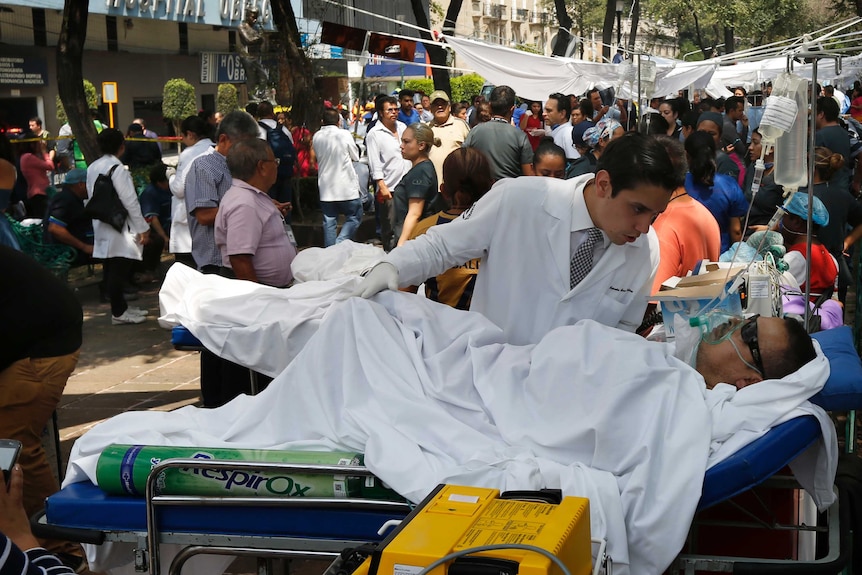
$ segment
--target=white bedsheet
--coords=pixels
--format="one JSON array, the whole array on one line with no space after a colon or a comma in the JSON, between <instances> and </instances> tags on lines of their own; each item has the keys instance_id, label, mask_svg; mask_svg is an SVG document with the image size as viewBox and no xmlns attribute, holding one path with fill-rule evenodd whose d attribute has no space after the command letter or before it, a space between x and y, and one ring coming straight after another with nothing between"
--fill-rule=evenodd
<instances>
[{"instance_id":1,"label":"white bedsheet","mask_svg":"<svg viewBox=\"0 0 862 575\"><path fill-rule=\"evenodd\" d=\"M358 450L365 453L368 468L403 495L417 502L440 482L493 486L502 489L562 488L565 493L590 498L592 536L607 538L617 573L661 573L682 546L701 491L702 480L709 460L720 457L721 447L741 432L753 440L764 423L785 417L824 384L829 366L823 356L781 382L764 382L732 394L728 388L708 393L698 373L672 357L670 345L645 342L640 337L588 321L554 330L536 346L506 346L501 331L482 316L458 311L406 293L384 292L371 301L354 298L329 306L325 321L315 320L316 334L300 333L305 342L293 361L259 397L241 397L217 410L186 408L170 413L137 412L120 415L94 428L75 443L65 483L94 478L99 452L110 443ZM774 385L797 390L778 400L754 401L758 394L746 390ZM834 458L820 448L819 479L830 482L835 470ZM258 292L232 295L234 306L258 304ZM275 355L290 342L267 340L267 350ZM343 281L320 284L322 293L344 289ZM264 309L280 299L265 291ZM231 348L232 332L226 333L224 350ZM717 426L710 425L714 414L722 414ZM229 313L249 317L233 306ZM272 318L272 311L253 316Z\"/></svg>"}]
</instances>

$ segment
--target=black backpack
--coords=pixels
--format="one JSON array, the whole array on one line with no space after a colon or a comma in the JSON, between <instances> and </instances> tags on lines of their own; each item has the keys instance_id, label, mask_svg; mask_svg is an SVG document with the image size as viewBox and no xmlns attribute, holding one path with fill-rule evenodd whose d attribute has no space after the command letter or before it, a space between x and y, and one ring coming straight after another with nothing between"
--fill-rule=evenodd
<instances>
[{"instance_id":1,"label":"black backpack","mask_svg":"<svg viewBox=\"0 0 862 575\"><path fill-rule=\"evenodd\" d=\"M122 232L128 213L117 193L112 180L112 174L119 165L115 164L107 174L99 174L93 186L93 193L84 210L84 214L92 219L96 219L109 224L119 232Z\"/></svg>"},{"instance_id":2,"label":"black backpack","mask_svg":"<svg viewBox=\"0 0 862 575\"><path fill-rule=\"evenodd\" d=\"M276 128L271 128L261 121L259 125L266 131L267 139L274 154L275 158L279 159L278 172L279 176L292 177L294 165L296 158L296 151L294 146L290 139L285 133L280 125L276 124Z\"/></svg>"}]
</instances>

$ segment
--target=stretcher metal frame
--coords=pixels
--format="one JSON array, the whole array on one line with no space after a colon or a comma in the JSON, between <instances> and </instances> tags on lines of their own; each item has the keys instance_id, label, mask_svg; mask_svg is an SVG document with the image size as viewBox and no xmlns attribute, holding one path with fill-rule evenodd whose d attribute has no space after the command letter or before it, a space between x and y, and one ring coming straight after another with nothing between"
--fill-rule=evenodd
<instances>
[{"instance_id":1,"label":"stretcher metal frame","mask_svg":"<svg viewBox=\"0 0 862 575\"><path fill-rule=\"evenodd\" d=\"M106 541L134 543L134 570L155 575L162 574L160 546L167 544L180 545L182 549L172 562L168 573L180 573L185 562L195 555L204 554L247 556L269 559L280 558L335 559L343 550L366 544L368 540L340 538L305 538L288 536L193 532L164 528L160 523L158 509L167 507L276 508L294 509L307 508L358 511L375 511L390 517L381 521L378 537L382 540L383 530L390 520L406 518L413 506L406 502L376 500L357 498L324 498L230 497L157 494L156 483L161 472L171 468L219 470L278 471L298 473L369 477L374 475L364 466L335 466L243 461L221 461L177 458L162 461L151 470L146 485L146 529L142 531L104 529L100 530L72 527L54 526L48 523L44 511L30 520L38 537L59 538L98 545Z\"/></svg>"}]
</instances>

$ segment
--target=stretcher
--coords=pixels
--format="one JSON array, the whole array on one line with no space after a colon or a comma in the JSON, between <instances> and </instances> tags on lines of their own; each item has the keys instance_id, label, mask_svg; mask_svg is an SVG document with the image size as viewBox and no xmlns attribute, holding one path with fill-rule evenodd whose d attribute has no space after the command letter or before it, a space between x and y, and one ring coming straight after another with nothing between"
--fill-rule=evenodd
<instances>
[{"instance_id":1,"label":"stretcher","mask_svg":"<svg viewBox=\"0 0 862 575\"><path fill-rule=\"evenodd\" d=\"M45 512L33 519L36 535L95 544L112 541L133 543L135 569L156 575L165 572L160 565L158 547L168 543L184 547L166 572L179 574L186 559L200 553L276 557L336 558L342 550L382 540L387 526L407 516L412 507L406 503L357 499L312 499L236 498L159 495L154 492L153 481L148 481L146 499L109 495L88 482L69 485L47 499ZM821 432L816 418L807 416L787 421L706 472L699 509L705 510L763 483L820 438ZM815 401L826 409L848 411L862 407L862 366L853 345L849 327L820 333L817 337L831 364L833 375ZM830 509L823 532L829 546L828 554L800 568L795 561L784 571L772 570L768 572L815 573L817 564L827 569L821 572L838 572L850 553L848 515L840 506L842 495L838 490L838 502ZM180 459L164 461L152 471L151 480L164 468L201 466L206 468L259 470L269 466L290 471L370 475L365 467L335 467ZM688 573L702 571L762 572L773 560L742 561L731 557L705 557L689 552L679 557L673 568Z\"/></svg>"}]
</instances>

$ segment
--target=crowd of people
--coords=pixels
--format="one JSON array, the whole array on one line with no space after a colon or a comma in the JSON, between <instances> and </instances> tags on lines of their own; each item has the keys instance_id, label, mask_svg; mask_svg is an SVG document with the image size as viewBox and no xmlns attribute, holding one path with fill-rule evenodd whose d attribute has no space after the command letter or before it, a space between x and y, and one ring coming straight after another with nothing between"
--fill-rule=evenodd
<instances>
[{"instance_id":1,"label":"crowd of people","mask_svg":"<svg viewBox=\"0 0 862 575\"><path fill-rule=\"evenodd\" d=\"M785 197L774 176L774 161L748 111L754 103L741 87L728 99L672 97L653 100L646 111L595 88L582 95L549 94L545 101L519 101L512 87L495 86L487 101L479 95L471 103L453 102L447 92L382 94L350 113L345 107L326 106L316 133L264 102L220 116L203 113L186 118L179 127L183 148L173 169L162 163L162 147L141 119L124 131L106 127L94 116L101 157L87 166L72 139L51 140L38 117L30 122L31 131L14 146L0 139L0 208L23 204L25 215L42 221L44 240L73 247L78 265L100 260L104 268L103 293L110 305L112 325L142 324L148 311L128 304L135 297L128 287L156 270L164 251L201 272L283 288L294 282L290 265L298 250L289 226L295 178L317 177L325 247L354 238L366 212L373 204L380 242L388 254L365 278L355 294L367 297L385 288L413 290L424 283L427 297L454 307L479 311L501 328L513 344L537 343L549 330L586 318L634 332L644 319L648 298L668 277L684 275L700 260L718 261L720 255L768 222ZM808 203L789 205L780 227L793 272L802 287L809 267L812 301L843 300L850 280L847 253L862 235L862 207L859 202L862 127L854 118L862 107L862 87L856 85L850 98L827 86L811 106L817 121L814 196L814 252L806 263L803 237ZM200 355L203 405L215 408L248 391L248 370L206 351ZM128 215L119 229L84 213L98 179L107 177ZM782 376L736 351L752 380ZM70 338L59 357L73 368L80 342ZM753 165L762 158L766 166L756 194ZM80 320L80 307L66 306L71 325ZM833 303L834 325L842 323L840 303ZM25 357L8 357L3 374Z\"/></svg>"}]
</instances>

